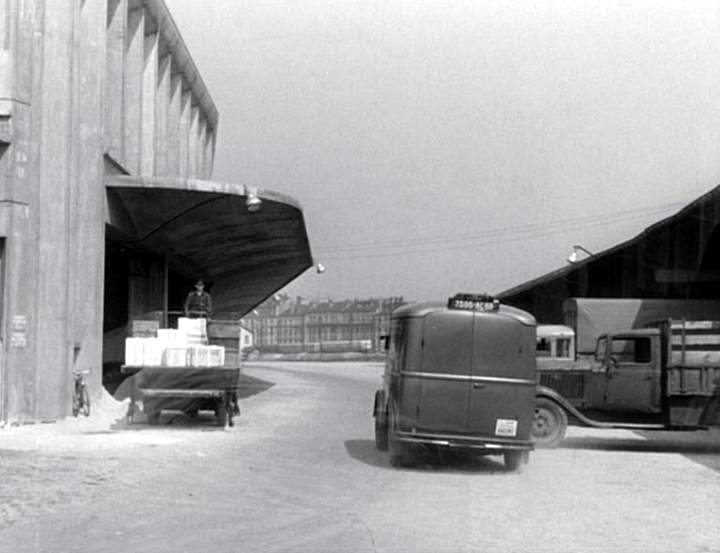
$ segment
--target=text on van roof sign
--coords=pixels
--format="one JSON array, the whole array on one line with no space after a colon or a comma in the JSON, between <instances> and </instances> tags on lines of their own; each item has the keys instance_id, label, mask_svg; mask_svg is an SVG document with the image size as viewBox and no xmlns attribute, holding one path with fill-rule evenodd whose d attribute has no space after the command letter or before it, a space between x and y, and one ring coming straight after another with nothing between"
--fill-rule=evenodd
<instances>
[{"instance_id":1,"label":"text on van roof sign","mask_svg":"<svg viewBox=\"0 0 720 553\"><path fill-rule=\"evenodd\" d=\"M448 300L448 308L451 309L475 311L495 311L499 309L499 301L491 296L475 294L457 294Z\"/></svg>"}]
</instances>

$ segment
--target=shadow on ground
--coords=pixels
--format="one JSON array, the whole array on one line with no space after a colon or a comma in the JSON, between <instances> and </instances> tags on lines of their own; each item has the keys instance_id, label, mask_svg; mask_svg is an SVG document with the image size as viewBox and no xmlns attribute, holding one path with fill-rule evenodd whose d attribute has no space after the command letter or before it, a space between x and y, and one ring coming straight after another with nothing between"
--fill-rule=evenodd
<instances>
[{"instance_id":1,"label":"shadow on ground","mask_svg":"<svg viewBox=\"0 0 720 553\"><path fill-rule=\"evenodd\" d=\"M177 406L171 401L168 408L163 410L157 423L150 426L139 405L136 410L133 423L129 425L125 417L117 420L111 426L111 430L102 432L111 433L119 431L137 431L164 428L196 428L203 431L212 431L223 430L217 426L214 412L210 410L200 410L197 414L192 416L183 412L183 406L187 400L177 400ZM242 400L264 392L273 387L275 383L257 378L241 373L239 377L237 396L240 413L234 416L236 425L242 414L243 407ZM130 396L133 377L129 377L118 387L114 395L114 399L121 401L127 400Z\"/></svg>"},{"instance_id":2,"label":"shadow on ground","mask_svg":"<svg viewBox=\"0 0 720 553\"><path fill-rule=\"evenodd\" d=\"M636 432L645 439L620 439L587 437L579 438L565 438L560 447L564 449L577 449L611 451L680 454L695 462L720 472L720 431L712 430L713 431L667 432Z\"/></svg>"},{"instance_id":3,"label":"shadow on ground","mask_svg":"<svg viewBox=\"0 0 720 553\"><path fill-rule=\"evenodd\" d=\"M388 452L377 451L374 440L346 440L344 444L347 452L354 459L369 465L390 470L460 472L464 473L471 472L486 474L509 473L502 462L502 458L495 456L481 456L475 453L461 450L445 450L428 447L418 447L414 449L405 466L397 468L390 465Z\"/></svg>"}]
</instances>

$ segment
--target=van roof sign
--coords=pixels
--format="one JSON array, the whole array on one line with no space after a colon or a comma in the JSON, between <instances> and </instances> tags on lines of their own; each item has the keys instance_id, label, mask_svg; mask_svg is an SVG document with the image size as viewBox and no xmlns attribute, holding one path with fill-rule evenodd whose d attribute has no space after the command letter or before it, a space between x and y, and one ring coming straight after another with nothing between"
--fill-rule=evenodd
<instances>
[{"instance_id":1,"label":"van roof sign","mask_svg":"<svg viewBox=\"0 0 720 553\"><path fill-rule=\"evenodd\" d=\"M486 294L475 294L459 293L448 299L447 307L451 309L475 311L498 311L500 306L500 301L491 296Z\"/></svg>"}]
</instances>

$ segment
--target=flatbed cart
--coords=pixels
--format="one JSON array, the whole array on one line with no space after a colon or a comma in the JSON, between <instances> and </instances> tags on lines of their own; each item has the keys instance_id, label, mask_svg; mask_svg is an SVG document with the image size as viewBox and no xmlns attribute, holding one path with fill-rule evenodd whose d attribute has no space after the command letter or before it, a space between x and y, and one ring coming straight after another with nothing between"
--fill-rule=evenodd
<instances>
[{"instance_id":1,"label":"flatbed cart","mask_svg":"<svg viewBox=\"0 0 720 553\"><path fill-rule=\"evenodd\" d=\"M144 412L149 424L157 424L162 410L180 410L193 417L201 410L211 410L215 412L217 425L222 427L233 426L233 416L240 413L237 407L237 394L240 371L240 367L224 366L199 367L156 366L136 366L122 365L121 373L133 376L130 399L127 415L127 424L133 424L138 401L142 400Z\"/></svg>"}]
</instances>

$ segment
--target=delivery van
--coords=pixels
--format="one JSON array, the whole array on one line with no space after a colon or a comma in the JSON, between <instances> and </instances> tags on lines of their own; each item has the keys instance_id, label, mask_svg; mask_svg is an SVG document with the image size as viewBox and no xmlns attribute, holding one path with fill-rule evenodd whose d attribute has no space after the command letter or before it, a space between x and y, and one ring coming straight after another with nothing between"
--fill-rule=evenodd
<instances>
[{"instance_id":1,"label":"delivery van","mask_svg":"<svg viewBox=\"0 0 720 553\"><path fill-rule=\"evenodd\" d=\"M390 451L390 461L393 466L403 465L411 456L415 446L471 449L481 455L503 454L506 466L511 470L519 469L526 462L533 445L530 437L533 420L536 380L536 324L533 316L524 311L504 305L488 295L456 294L445 304L412 304L401 307L392 313L387 358L382 389L376 392L374 406L376 448Z\"/></svg>"}]
</instances>

